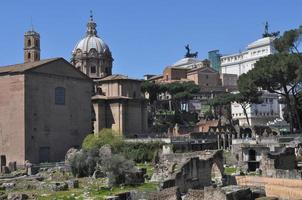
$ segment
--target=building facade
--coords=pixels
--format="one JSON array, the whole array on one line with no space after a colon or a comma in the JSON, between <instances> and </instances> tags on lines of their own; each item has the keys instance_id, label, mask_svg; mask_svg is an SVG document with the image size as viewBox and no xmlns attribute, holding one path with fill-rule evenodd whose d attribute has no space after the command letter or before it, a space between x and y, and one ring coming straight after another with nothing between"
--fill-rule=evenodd
<instances>
[{"instance_id":1,"label":"building facade","mask_svg":"<svg viewBox=\"0 0 302 200\"><path fill-rule=\"evenodd\" d=\"M200 113L206 112L209 108L208 104L208 100L214 97L227 91L233 91L237 87L236 83L237 79L237 75L225 74L222 78L218 71L211 67L210 66L210 61L206 59L207 60L200 60L194 57L186 57L179 60L173 64L165 68L162 75L152 76L146 76L148 81L150 81L161 84L176 82L193 82L200 87L200 92L196 94L193 99L189 101L188 105L183 105L183 108L189 111ZM159 100L169 100L171 96L167 93L163 93L159 95Z\"/></svg>"},{"instance_id":2,"label":"building facade","mask_svg":"<svg viewBox=\"0 0 302 200\"><path fill-rule=\"evenodd\" d=\"M255 63L261 58L269 55L275 53L273 45L274 37L264 37L253 42L247 46L246 50L236 54L227 55L221 57L221 73L223 77L225 73L226 74L230 74L237 75L238 77L242 74L246 73L250 70L254 68ZM271 121L275 120L277 118L282 118L282 107L279 103L279 96L275 94L271 94L267 91L263 91L262 100L263 98L263 103L259 104L252 104L248 107L247 111L248 119L251 125L264 125ZM236 103L232 103L232 113L233 119L239 120L239 125L247 125L247 121L244 114L242 107ZM230 77L230 75L227 76Z\"/></svg>"},{"instance_id":3,"label":"building facade","mask_svg":"<svg viewBox=\"0 0 302 200\"><path fill-rule=\"evenodd\" d=\"M266 37L257 40L248 45L245 51L240 52L235 54L227 55L223 56L220 58L221 62L221 73L224 74L235 74L239 76L244 73L246 73L253 68L255 63L261 58L274 53L275 51L273 45L274 37Z\"/></svg>"},{"instance_id":4,"label":"building facade","mask_svg":"<svg viewBox=\"0 0 302 200\"><path fill-rule=\"evenodd\" d=\"M211 50L213 51L209 51L208 54L208 58L210 62L210 66L217 71L220 71L221 65L221 63L220 59L222 55L219 52L219 50Z\"/></svg>"},{"instance_id":5,"label":"building facade","mask_svg":"<svg viewBox=\"0 0 302 200\"><path fill-rule=\"evenodd\" d=\"M95 113L94 130L95 134L99 132L104 128L109 128L113 130L123 136L129 138L146 136L148 130L147 117L147 104L141 93L141 81L136 79L132 79L122 75L112 75L97 81L96 85L97 89L97 93L92 99L94 109Z\"/></svg>"},{"instance_id":6,"label":"building facade","mask_svg":"<svg viewBox=\"0 0 302 200\"><path fill-rule=\"evenodd\" d=\"M92 81L85 75L76 69L70 64L62 58L50 59L24 63L0 68L0 87L1 91L0 96L0 154L6 156L7 162L16 161L18 165L22 165L27 160L33 163L59 161L63 160L68 149L72 147L80 147L83 140L87 134L91 133L92 129L91 124L91 94Z\"/></svg>"},{"instance_id":7,"label":"building facade","mask_svg":"<svg viewBox=\"0 0 302 200\"><path fill-rule=\"evenodd\" d=\"M247 112L249 123L251 126L260 125L265 125L270 121L274 121L275 119L280 117L280 106L278 96L277 94L274 94L266 92L261 96L262 102L261 104L252 104L247 108ZM246 118L246 117L240 104L236 103L232 103L231 107L233 120L234 119L235 119L239 120L239 124L245 126L249 125L248 124Z\"/></svg>"}]
</instances>

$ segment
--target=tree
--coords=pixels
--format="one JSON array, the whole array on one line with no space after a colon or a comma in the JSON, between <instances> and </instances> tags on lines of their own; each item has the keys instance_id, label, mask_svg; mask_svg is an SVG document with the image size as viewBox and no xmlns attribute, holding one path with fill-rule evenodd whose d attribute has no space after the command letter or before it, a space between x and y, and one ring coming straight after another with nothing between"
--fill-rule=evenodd
<instances>
[{"instance_id":1,"label":"tree","mask_svg":"<svg viewBox=\"0 0 302 200\"><path fill-rule=\"evenodd\" d=\"M302 56L299 51L298 47L300 43L302 34L302 26L298 27L300 28L289 30L290 31L285 31L283 35L275 40L274 42L274 46L276 50L280 53L291 53L299 58L300 62L302 62ZM295 114L297 118L297 123L296 121L297 126L299 130L302 130L302 124L301 119L302 119L301 115L298 111L301 104L299 106L299 100L297 95L301 90L302 70L301 66L297 72L298 76L298 80L300 80L300 83L297 83L297 85L296 89L291 90L291 94L293 98L294 103L293 104L293 108L288 107L287 110L291 116L293 113L290 112L291 109ZM290 116L289 117L289 119L293 122L291 123L295 123L294 120L292 120Z\"/></svg>"},{"instance_id":2,"label":"tree","mask_svg":"<svg viewBox=\"0 0 302 200\"><path fill-rule=\"evenodd\" d=\"M234 102L235 98L235 95L231 93L227 93L217 96L216 95L213 99L209 100L209 104L214 107L214 110L218 110L218 114L219 118L218 126L222 125L221 124L221 118L223 114L223 111L225 108L226 112L226 117L229 121L230 125L234 124L232 122L231 107L231 103Z\"/></svg>"},{"instance_id":3,"label":"tree","mask_svg":"<svg viewBox=\"0 0 302 200\"><path fill-rule=\"evenodd\" d=\"M250 123L248 119L247 109L252 105L250 104L258 104L262 102L262 99L260 98L262 94L259 90L251 76L247 74L243 74L239 77L238 82L238 88L239 92L240 93L234 94L234 101L241 105L242 108L248 125L250 126Z\"/></svg>"},{"instance_id":4,"label":"tree","mask_svg":"<svg viewBox=\"0 0 302 200\"><path fill-rule=\"evenodd\" d=\"M269 91L269 92L278 94L284 97L287 105L289 114L290 128L291 132L293 132L293 124L294 116L298 117L297 113L295 112L296 102L291 100L291 95L295 96L298 90L298 87L301 82L299 78L297 73L299 68L301 68L302 66L298 56L293 53L292 54L284 53L278 53L261 58L255 65L254 69L250 70L247 74L254 82L256 86L260 87L265 90Z\"/></svg>"},{"instance_id":5,"label":"tree","mask_svg":"<svg viewBox=\"0 0 302 200\"><path fill-rule=\"evenodd\" d=\"M141 91L144 93L148 93L149 97L149 100L151 104L156 101L159 94L163 92L163 88L158 84L153 82L148 81L144 81L141 86Z\"/></svg>"},{"instance_id":6,"label":"tree","mask_svg":"<svg viewBox=\"0 0 302 200\"><path fill-rule=\"evenodd\" d=\"M280 53L297 53L301 58L301 56L299 53L298 47L301 39L302 31L302 26L298 27L300 28L289 30L290 31L285 31L282 36L279 37L274 40L274 48Z\"/></svg>"},{"instance_id":7,"label":"tree","mask_svg":"<svg viewBox=\"0 0 302 200\"><path fill-rule=\"evenodd\" d=\"M174 110L176 113L180 111L181 105L186 103L194 97L192 96L200 91L200 87L193 82L173 82L171 83L165 84L166 90L171 96L171 99Z\"/></svg>"}]
</instances>

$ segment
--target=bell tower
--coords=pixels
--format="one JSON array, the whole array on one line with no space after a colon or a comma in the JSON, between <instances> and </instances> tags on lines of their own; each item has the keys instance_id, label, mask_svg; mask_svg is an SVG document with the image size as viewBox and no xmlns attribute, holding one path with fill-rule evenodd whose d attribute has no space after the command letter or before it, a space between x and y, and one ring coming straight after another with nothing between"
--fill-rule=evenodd
<instances>
[{"instance_id":1,"label":"bell tower","mask_svg":"<svg viewBox=\"0 0 302 200\"><path fill-rule=\"evenodd\" d=\"M24 62L30 62L39 61L40 59L40 35L32 29L33 30L27 31L24 35Z\"/></svg>"}]
</instances>

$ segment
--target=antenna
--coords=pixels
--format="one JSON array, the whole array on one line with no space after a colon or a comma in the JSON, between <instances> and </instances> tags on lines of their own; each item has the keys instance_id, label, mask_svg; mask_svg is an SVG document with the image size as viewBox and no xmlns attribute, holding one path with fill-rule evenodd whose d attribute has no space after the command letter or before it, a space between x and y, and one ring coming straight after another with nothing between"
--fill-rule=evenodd
<instances>
[{"instance_id":1,"label":"antenna","mask_svg":"<svg viewBox=\"0 0 302 200\"><path fill-rule=\"evenodd\" d=\"M93 13L91 9L90 12L90 21L93 21Z\"/></svg>"},{"instance_id":2,"label":"antenna","mask_svg":"<svg viewBox=\"0 0 302 200\"><path fill-rule=\"evenodd\" d=\"M31 31L34 31L34 25L33 27L32 17L30 17L30 25Z\"/></svg>"}]
</instances>

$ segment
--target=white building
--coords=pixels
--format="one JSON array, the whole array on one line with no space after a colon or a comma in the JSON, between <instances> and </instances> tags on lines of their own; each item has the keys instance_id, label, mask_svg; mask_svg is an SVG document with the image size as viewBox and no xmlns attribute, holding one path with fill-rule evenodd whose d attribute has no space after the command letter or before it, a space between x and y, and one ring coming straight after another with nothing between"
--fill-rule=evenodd
<instances>
[{"instance_id":1,"label":"white building","mask_svg":"<svg viewBox=\"0 0 302 200\"><path fill-rule=\"evenodd\" d=\"M278 96L279 95L266 92L262 95L262 97L263 103L259 104L252 104L247 108L247 112L248 118L250 125L266 125L269 121L273 121L278 118L280 117L280 105L278 101ZM240 125L248 125L247 122L246 117L240 104L234 103L232 103L231 107L233 120L234 119L238 119Z\"/></svg>"},{"instance_id":2,"label":"white building","mask_svg":"<svg viewBox=\"0 0 302 200\"><path fill-rule=\"evenodd\" d=\"M234 54L223 56L221 58L221 73L224 74L236 74L239 76L242 74L247 72L254 67L254 65L260 58L274 53L275 51L273 47L273 42L274 38L272 37L266 37L257 40L248 45L246 50L242 52Z\"/></svg>"},{"instance_id":3,"label":"white building","mask_svg":"<svg viewBox=\"0 0 302 200\"><path fill-rule=\"evenodd\" d=\"M255 63L261 58L269 55L275 53L273 45L274 37L267 37L256 40L247 46L246 50L239 53L223 56L221 58L221 74L235 74L239 76L244 73L246 73L253 68ZM278 101L279 97L278 95L269 93L263 90L262 100L263 98L263 104L251 104L247 110L250 125L266 125L267 122L272 121L277 118L282 118L282 110L280 105ZM238 103L233 103L231 107L233 119L238 119L240 125L246 125L247 123L242 107Z\"/></svg>"}]
</instances>

